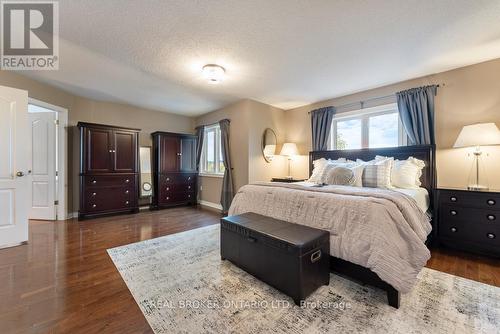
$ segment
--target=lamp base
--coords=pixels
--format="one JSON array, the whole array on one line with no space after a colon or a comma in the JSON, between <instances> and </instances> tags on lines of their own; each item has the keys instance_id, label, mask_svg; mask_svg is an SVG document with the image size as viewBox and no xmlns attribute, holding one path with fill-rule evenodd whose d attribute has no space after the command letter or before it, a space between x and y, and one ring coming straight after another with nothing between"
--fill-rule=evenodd
<instances>
[{"instance_id":1,"label":"lamp base","mask_svg":"<svg viewBox=\"0 0 500 334\"><path fill-rule=\"evenodd\" d=\"M486 191L490 189L486 186L482 185L470 185L466 188L469 190L478 191Z\"/></svg>"}]
</instances>

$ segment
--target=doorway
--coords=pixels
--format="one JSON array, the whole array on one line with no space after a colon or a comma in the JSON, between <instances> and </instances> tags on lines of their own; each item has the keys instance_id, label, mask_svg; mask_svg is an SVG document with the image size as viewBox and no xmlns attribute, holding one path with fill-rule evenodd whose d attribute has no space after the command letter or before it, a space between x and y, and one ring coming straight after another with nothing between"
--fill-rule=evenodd
<instances>
[{"instance_id":1,"label":"doorway","mask_svg":"<svg viewBox=\"0 0 500 334\"><path fill-rule=\"evenodd\" d=\"M67 109L34 99L30 98L28 102L28 111L29 127L32 137L31 146L32 150L31 183L31 193L29 215L29 219L44 220L49 220L66 219L67 187L66 167L67 123Z\"/></svg>"}]
</instances>

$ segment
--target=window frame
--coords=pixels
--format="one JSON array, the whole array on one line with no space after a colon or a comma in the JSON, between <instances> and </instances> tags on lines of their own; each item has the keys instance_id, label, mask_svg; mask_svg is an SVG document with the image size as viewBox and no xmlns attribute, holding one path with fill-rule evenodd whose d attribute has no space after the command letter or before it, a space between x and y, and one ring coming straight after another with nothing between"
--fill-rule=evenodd
<instances>
[{"instance_id":1,"label":"window frame","mask_svg":"<svg viewBox=\"0 0 500 334\"><path fill-rule=\"evenodd\" d=\"M220 155L221 151L221 139L220 126L217 124L213 124L215 125L206 126L204 132L204 136L202 152L200 162L200 176L219 177L224 177L224 170L221 170L220 167L219 162L224 160ZM214 131L214 171L208 171L208 160L206 159L208 150L208 144L207 146L208 138L208 133Z\"/></svg>"},{"instance_id":2,"label":"window frame","mask_svg":"<svg viewBox=\"0 0 500 334\"><path fill-rule=\"evenodd\" d=\"M371 117L384 115L398 113L397 103L391 103L374 107L361 109L347 112L340 113L335 115L332 121L330 134L328 142L328 150L337 150L337 144L336 140L337 134L337 123L340 121L361 120L361 147L360 149L369 148L369 120ZM398 116L398 145L392 147L407 146L407 136L404 130L400 117Z\"/></svg>"}]
</instances>

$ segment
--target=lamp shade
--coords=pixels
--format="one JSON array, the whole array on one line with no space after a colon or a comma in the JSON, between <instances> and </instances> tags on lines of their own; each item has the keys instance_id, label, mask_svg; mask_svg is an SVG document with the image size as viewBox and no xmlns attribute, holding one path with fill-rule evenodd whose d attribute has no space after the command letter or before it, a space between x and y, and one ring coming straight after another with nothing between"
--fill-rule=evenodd
<instances>
[{"instance_id":1,"label":"lamp shade","mask_svg":"<svg viewBox=\"0 0 500 334\"><path fill-rule=\"evenodd\" d=\"M477 123L479 124L468 125L463 127L453 147L458 148L462 147L477 146L496 145L500 145L500 132L495 123Z\"/></svg>"},{"instance_id":2,"label":"lamp shade","mask_svg":"<svg viewBox=\"0 0 500 334\"><path fill-rule=\"evenodd\" d=\"M294 156L299 154L298 151L297 147L295 143L284 143L280 153L280 155L285 156Z\"/></svg>"}]
</instances>

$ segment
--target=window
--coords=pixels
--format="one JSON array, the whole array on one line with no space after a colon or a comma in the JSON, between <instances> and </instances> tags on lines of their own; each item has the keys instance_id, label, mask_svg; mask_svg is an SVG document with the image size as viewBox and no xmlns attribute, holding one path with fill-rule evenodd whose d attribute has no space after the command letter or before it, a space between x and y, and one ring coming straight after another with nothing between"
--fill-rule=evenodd
<instances>
[{"instance_id":1,"label":"window","mask_svg":"<svg viewBox=\"0 0 500 334\"><path fill-rule=\"evenodd\" d=\"M219 125L213 125L205 128L203 146L201 160L200 164L201 166L201 173L207 175L224 175L224 168L222 152L221 145L221 138L220 129Z\"/></svg>"},{"instance_id":2,"label":"window","mask_svg":"<svg viewBox=\"0 0 500 334\"><path fill-rule=\"evenodd\" d=\"M333 120L332 125L329 144L331 149L350 149L371 148L390 147L406 145L406 136L404 133L397 109L397 103L370 108L337 114Z\"/></svg>"}]
</instances>

